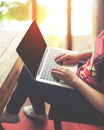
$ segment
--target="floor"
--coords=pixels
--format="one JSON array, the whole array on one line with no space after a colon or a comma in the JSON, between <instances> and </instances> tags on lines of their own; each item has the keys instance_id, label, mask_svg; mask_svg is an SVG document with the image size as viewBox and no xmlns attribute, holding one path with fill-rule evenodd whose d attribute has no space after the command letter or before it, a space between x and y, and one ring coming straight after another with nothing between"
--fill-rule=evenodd
<instances>
[{"instance_id":1,"label":"floor","mask_svg":"<svg viewBox=\"0 0 104 130\"><path fill-rule=\"evenodd\" d=\"M14 124L2 123L2 125L4 129L5 130L54 130L53 121L47 119L45 123L43 124L39 124L39 122L35 123L37 122L33 122L26 117L23 113L23 108L25 105L29 105L30 103L28 99L22 108L19 115L20 117L20 122L16 124ZM66 122L62 122L62 124L63 130L104 130L104 127L100 127L96 126L86 125L75 123ZM49 111L49 107L50 107L47 103L46 106L47 111Z\"/></svg>"}]
</instances>

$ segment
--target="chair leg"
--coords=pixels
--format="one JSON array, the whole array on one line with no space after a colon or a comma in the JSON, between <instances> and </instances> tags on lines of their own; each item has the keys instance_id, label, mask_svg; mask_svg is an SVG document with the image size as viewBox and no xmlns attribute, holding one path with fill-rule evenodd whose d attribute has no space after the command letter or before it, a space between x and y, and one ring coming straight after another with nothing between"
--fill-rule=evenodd
<instances>
[{"instance_id":1,"label":"chair leg","mask_svg":"<svg viewBox=\"0 0 104 130\"><path fill-rule=\"evenodd\" d=\"M4 130L3 126L0 124L0 130Z\"/></svg>"},{"instance_id":2,"label":"chair leg","mask_svg":"<svg viewBox=\"0 0 104 130\"><path fill-rule=\"evenodd\" d=\"M57 130L62 130L61 121L55 120L54 121L54 129Z\"/></svg>"}]
</instances>

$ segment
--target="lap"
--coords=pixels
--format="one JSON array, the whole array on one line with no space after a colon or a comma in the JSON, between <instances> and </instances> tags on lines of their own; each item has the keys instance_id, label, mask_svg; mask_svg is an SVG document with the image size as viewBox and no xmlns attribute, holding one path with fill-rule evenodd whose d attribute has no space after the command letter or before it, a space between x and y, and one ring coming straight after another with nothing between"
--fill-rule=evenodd
<instances>
[{"instance_id":1,"label":"lap","mask_svg":"<svg viewBox=\"0 0 104 130\"><path fill-rule=\"evenodd\" d=\"M45 84L37 82L31 78L31 77L28 73L26 69L24 67L25 78L28 78L23 80L25 80L25 83L28 87L27 91L31 94L28 95L35 99L36 101L37 99L37 97L44 101L45 102L49 103L49 104L53 105L58 109L59 109L64 112L69 113L69 115L78 116L87 116L85 117L91 116L100 115L101 117L101 113L100 113L95 109L91 106L89 104L83 96L75 89L73 90L60 87L47 84Z\"/></svg>"}]
</instances>

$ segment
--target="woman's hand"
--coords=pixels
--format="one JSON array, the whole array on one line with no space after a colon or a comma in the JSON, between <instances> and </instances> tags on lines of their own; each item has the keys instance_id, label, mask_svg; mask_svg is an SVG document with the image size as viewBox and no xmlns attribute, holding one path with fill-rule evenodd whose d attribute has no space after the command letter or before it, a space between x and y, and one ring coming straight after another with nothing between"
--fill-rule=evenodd
<instances>
[{"instance_id":1,"label":"woman's hand","mask_svg":"<svg viewBox=\"0 0 104 130\"><path fill-rule=\"evenodd\" d=\"M55 59L56 62L60 64L65 65L75 64L79 61L80 57L78 53L76 52L70 52L67 54L62 54L58 55Z\"/></svg>"},{"instance_id":2,"label":"woman's hand","mask_svg":"<svg viewBox=\"0 0 104 130\"><path fill-rule=\"evenodd\" d=\"M53 68L52 71L52 75L60 80L62 80L64 83L74 85L74 81L77 76L75 73L70 70L66 68L60 67L56 67L58 68Z\"/></svg>"},{"instance_id":3,"label":"woman's hand","mask_svg":"<svg viewBox=\"0 0 104 130\"><path fill-rule=\"evenodd\" d=\"M96 108L101 112L104 114L104 94L97 90L87 84L76 75L75 73L68 69L66 69L62 67L57 67L59 68L53 68L52 71L52 75L57 78L63 81L67 84L70 84L76 88L89 102Z\"/></svg>"}]
</instances>

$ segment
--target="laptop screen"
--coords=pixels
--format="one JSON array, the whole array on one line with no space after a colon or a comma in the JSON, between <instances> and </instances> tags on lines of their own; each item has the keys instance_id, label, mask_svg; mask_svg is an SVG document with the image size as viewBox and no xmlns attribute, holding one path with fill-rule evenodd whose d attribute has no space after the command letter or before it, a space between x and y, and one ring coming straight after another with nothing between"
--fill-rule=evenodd
<instances>
[{"instance_id":1,"label":"laptop screen","mask_svg":"<svg viewBox=\"0 0 104 130\"><path fill-rule=\"evenodd\" d=\"M43 56L43 54L46 48L46 43L42 35L38 26L35 21L33 21L25 35L17 48L17 51L22 60L33 76L34 78L36 74L42 58Z\"/></svg>"}]
</instances>

